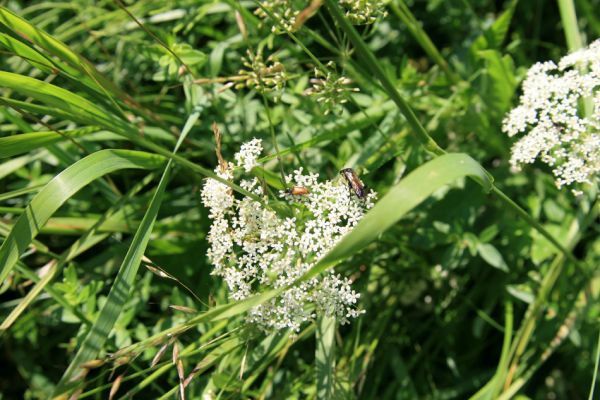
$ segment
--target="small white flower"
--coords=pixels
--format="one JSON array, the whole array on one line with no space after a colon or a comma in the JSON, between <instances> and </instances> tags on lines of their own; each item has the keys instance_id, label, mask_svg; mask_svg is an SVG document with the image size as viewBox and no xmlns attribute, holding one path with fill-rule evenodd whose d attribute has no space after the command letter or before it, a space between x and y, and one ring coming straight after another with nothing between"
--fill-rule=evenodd
<instances>
[{"instance_id":1,"label":"small white flower","mask_svg":"<svg viewBox=\"0 0 600 400\"><path fill-rule=\"evenodd\" d=\"M257 159L262 151L262 140L254 138L253 140L242 145L240 151L236 153L234 157L238 166L244 167L245 172L249 172L257 165Z\"/></svg>"},{"instance_id":2,"label":"small white flower","mask_svg":"<svg viewBox=\"0 0 600 400\"><path fill-rule=\"evenodd\" d=\"M214 266L213 274L221 276L227 284L232 300L241 300L267 289L284 287L292 284L305 273L347 233L355 226L367 210L372 207L376 194L371 191L364 201L352 194L340 179L320 182L316 174L304 174L300 168L285 178L292 184L309 188L309 194L296 196L280 191L280 197L292 204L297 217L283 217L251 198L236 198L230 190L224 190L219 182L209 179L202 192L202 201L209 210L209 215L213 222L208 237L210 246L208 255ZM335 316L343 324L363 313L357 307L359 294L352 290L350 281L332 272L328 273L292 287L277 297L248 311L247 321L253 323L267 331L287 329L297 332L304 323L314 320L319 312ZM255 139L244 145L235 157L237 165L247 172L254 166L262 148L259 140ZM241 186L260 195L260 184L256 178L241 181ZM222 174L229 180L234 180L231 170L235 166L229 166L230 170Z\"/></svg>"},{"instance_id":3,"label":"small white flower","mask_svg":"<svg viewBox=\"0 0 600 400\"><path fill-rule=\"evenodd\" d=\"M513 145L510 163L517 170L521 164L533 163L537 158L550 166L555 177L557 186L592 183L600 169L600 39L588 47L563 57L557 65L552 62L537 63L530 68L523 84L523 92L518 106L508 113L503 122L503 130L510 136L525 134ZM588 113L585 112L585 103L591 105Z\"/></svg>"}]
</instances>

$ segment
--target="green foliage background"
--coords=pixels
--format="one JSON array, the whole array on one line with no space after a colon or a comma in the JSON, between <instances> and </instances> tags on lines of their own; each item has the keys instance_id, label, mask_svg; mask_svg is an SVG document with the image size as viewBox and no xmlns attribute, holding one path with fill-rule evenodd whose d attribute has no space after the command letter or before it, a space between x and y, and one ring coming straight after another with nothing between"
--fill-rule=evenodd
<instances>
[{"instance_id":1,"label":"green foliage background","mask_svg":"<svg viewBox=\"0 0 600 400\"><path fill-rule=\"evenodd\" d=\"M372 26L346 26L330 0L293 35L277 35L253 14L256 2L166 0L129 2L80 0L68 2L2 2L0 17L0 272L1 354L0 398L47 398L73 392L81 398L118 398L172 398L181 395L178 362L185 378L195 372L185 391L186 398L487 399L498 398L567 399L590 398L598 346L600 245L596 193L577 201L568 190L557 190L548 169L534 164L518 174L509 171L510 139L500 131L502 118L518 100L519 84L529 66L538 61L556 60L569 51L600 36L599 0L557 1L388 1L388 15ZM230 160L242 142L261 137L268 153L255 173L276 191L280 166L288 173L299 166L333 179L341 167L357 167L363 180L384 198L371 217L375 231L360 227L319 265L321 271L344 259L335 269L354 280L366 313L350 325L340 326L325 318L307 326L294 338L287 332L269 335L244 326L243 312L274 293L239 304L229 301L225 283L210 275L206 237L211 224L198 192L217 163L211 123L223 130L223 155ZM289 80L283 92L263 95L252 88L235 88L222 85L238 74L249 49L273 56L285 66ZM343 108L326 114L322 105L305 95L316 61L335 63L360 89ZM459 160L469 163L465 171L457 169ZM166 351L154 366L152 361L160 350ZM439 146L422 140L428 134Z\"/></svg>"}]
</instances>

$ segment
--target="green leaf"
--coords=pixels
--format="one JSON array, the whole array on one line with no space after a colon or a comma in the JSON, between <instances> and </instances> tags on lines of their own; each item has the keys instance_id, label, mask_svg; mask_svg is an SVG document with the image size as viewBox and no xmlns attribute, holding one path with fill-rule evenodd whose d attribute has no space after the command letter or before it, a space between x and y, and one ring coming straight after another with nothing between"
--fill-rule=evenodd
<instances>
[{"instance_id":1,"label":"green leaf","mask_svg":"<svg viewBox=\"0 0 600 400\"><path fill-rule=\"evenodd\" d=\"M475 52L485 49L499 48L505 38L509 28L518 0L513 0L506 9L494 23L481 35L475 40L471 46L471 50Z\"/></svg>"},{"instance_id":2,"label":"green leaf","mask_svg":"<svg viewBox=\"0 0 600 400\"><path fill-rule=\"evenodd\" d=\"M477 250L479 254L488 264L505 272L509 271L508 267L499 251L492 245L488 243L477 243Z\"/></svg>"},{"instance_id":3,"label":"green leaf","mask_svg":"<svg viewBox=\"0 0 600 400\"><path fill-rule=\"evenodd\" d=\"M18 219L0 248L0 281L4 280L12 269L19 258L28 247L39 231L58 208L82 188L91 182L106 174L123 169L154 169L164 164L164 158L153 154L138 151L116 150L103 150L92 154L80 160L63 171L51 180L32 200L24 212Z\"/></svg>"},{"instance_id":4,"label":"green leaf","mask_svg":"<svg viewBox=\"0 0 600 400\"><path fill-rule=\"evenodd\" d=\"M308 279L327 269L331 265L358 252L394 224L438 189L462 177L469 176L480 182L487 191L492 187L491 179L482 167L474 160L466 154L447 154L436 158L419 167L408 175L390 190L361 220L354 229L350 232L301 279Z\"/></svg>"}]
</instances>

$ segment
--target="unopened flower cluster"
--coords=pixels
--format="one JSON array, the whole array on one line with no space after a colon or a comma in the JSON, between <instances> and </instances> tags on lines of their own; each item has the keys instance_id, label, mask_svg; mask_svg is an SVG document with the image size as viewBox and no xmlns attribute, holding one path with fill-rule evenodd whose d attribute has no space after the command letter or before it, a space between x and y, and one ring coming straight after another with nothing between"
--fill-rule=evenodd
<instances>
[{"instance_id":1,"label":"unopened flower cluster","mask_svg":"<svg viewBox=\"0 0 600 400\"><path fill-rule=\"evenodd\" d=\"M345 16L349 19L352 24L359 25L365 25L372 24L380 18L384 18L387 14L385 10L385 2L380 0L340 0L339 2L341 6L345 11Z\"/></svg>"},{"instance_id":2,"label":"unopened flower cluster","mask_svg":"<svg viewBox=\"0 0 600 400\"><path fill-rule=\"evenodd\" d=\"M294 27L296 23L296 19L302 9L304 1L284 0L265 0L260 3L262 5L255 10L255 14L262 19L269 19L269 13L278 23L272 24L272 32L279 34L294 31Z\"/></svg>"},{"instance_id":3,"label":"unopened flower cluster","mask_svg":"<svg viewBox=\"0 0 600 400\"><path fill-rule=\"evenodd\" d=\"M245 77L244 81L235 85L236 89L246 87L255 89L261 93L274 92L281 94L288 78L284 65L278 61L274 60L270 57L265 61L260 50L255 54L249 51L246 57L242 61L246 68L239 71L240 76Z\"/></svg>"},{"instance_id":4,"label":"unopened flower cluster","mask_svg":"<svg viewBox=\"0 0 600 400\"><path fill-rule=\"evenodd\" d=\"M360 91L358 88L351 87L352 82L348 77L338 75L335 71L335 65L332 61L327 64L327 72L319 68L315 68L314 73L314 78L310 79L311 86L303 92L304 94L314 97L324 108L326 114L332 111L340 111L341 105L347 102L351 93Z\"/></svg>"},{"instance_id":5,"label":"unopened flower cluster","mask_svg":"<svg viewBox=\"0 0 600 400\"><path fill-rule=\"evenodd\" d=\"M309 10L311 1L307 0L263 0L255 11L256 15L264 19L274 18L276 21L272 26L272 31L279 34L289 32L293 32L301 23L297 24L298 17L302 11ZM339 4L346 16L352 24L359 25L373 24L378 19L386 16L385 6L385 2L380 0L339 0Z\"/></svg>"},{"instance_id":6,"label":"unopened flower cluster","mask_svg":"<svg viewBox=\"0 0 600 400\"><path fill-rule=\"evenodd\" d=\"M563 57L557 65L551 61L536 64L531 67L523 84L523 93L520 99L520 104L509 113L503 122L503 130L511 137L520 134L525 134L514 145L512 149L511 164L516 168L525 163L533 163L537 158L551 167L558 187L565 185L592 183L600 170L600 39L588 47Z\"/></svg>"},{"instance_id":7,"label":"unopened flower cluster","mask_svg":"<svg viewBox=\"0 0 600 400\"><path fill-rule=\"evenodd\" d=\"M357 199L340 180L319 182L317 174L307 174L301 169L286 177L288 183L306 188L310 193L302 195L293 195L283 191L279 192L280 199L289 203L294 215L283 216L250 197L237 198L228 186L213 179L208 179L202 193L203 204L208 208L212 224L208 237L210 246L208 255L214 267L213 274L222 277L227 284L232 300L241 300L265 290L290 286L304 274L348 232L353 228L372 205L375 195L373 191L365 200ZM271 331L288 328L297 333L303 323L314 320L319 313L335 316L342 324L361 314L356 305L360 295L352 289L350 280L330 270L321 276L290 287L277 297L250 310L247 316L248 321L267 331ZM242 168L247 172L254 166L261 149L261 142L256 139L241 146L240 152L235 155L236 164L221 165L214 171L221 177L231 182L234 178L234 170ZM240 179L241 187L267 201L258 178Z\"/></svg>"}]
</instances>

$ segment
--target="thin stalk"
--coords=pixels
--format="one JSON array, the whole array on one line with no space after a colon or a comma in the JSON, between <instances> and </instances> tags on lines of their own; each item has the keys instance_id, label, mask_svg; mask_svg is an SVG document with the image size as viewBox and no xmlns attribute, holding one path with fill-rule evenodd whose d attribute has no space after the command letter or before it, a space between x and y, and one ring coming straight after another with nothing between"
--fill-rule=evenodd
<instances>
[{"instance_id":1,"label":"thin stalk","mask_svg":"<svg viewBox=\"0 0 600 400\"><path fill-rule=\"evenodd\" d=\"M265 12L273 22L279 26L309 57L316 65L324 71L328 71L328 69L308 48L290 31L283 25L279 19L275 16L258 1L254 1L261 9L261 10Z\"/></svg>"},{"instance_id":2,"label":"thin stalk","mask_svg":"<svg viewBox=\"0 0 600 400\"><path fill-rule=\"evenodd\" d=\"M432 60L443 70L449 80L453 83L458 83L460 80L459 76L452 71L446 61L430 38L405 3L404 0L398 0L395 2L391 2L390 7L396 16L403 22L415 39Z\"/></svg>"},{"instance_id":3,"label":"thin stalk","mask_svg":"<svg viewBox=\"0 0 600 400\"><path fill-rule=\"evenodd\" d=\"M589 395L588 400L593 400L596 381L597 379L598 368L600 361L600 330L599 333L595 359L594 374L593 372L592 382Z\"/></svg>"},{"instance_id":4,"label":"thin stalk","mask_svg":"<svg viewBox=\"0 0 600 400\"><path fill-rule=\"evenodd\" d=\"M535 300L528 308L523 322L515 338L511 352L511 356L512 360L510 365L504 387L504 394L512 391L513 384L511 384L514 376L517 370L520 359L524 352L526 347L530 340L535 329L537 318L542 307L545 303L546 298L554 286L562 271L564 258L564 253L558 255L553 261L545 275ZM578 218L573 222L569 228L567 243L567 249L573 249L589 224L597 217L600 212L600 202L596 202L588 212L582 210Z\"/></svg>"},{"instance_id":5,"label":"thin stalk","mask_svg":"<svg viewBox=\"0 0 600 400\"><path fill-rule=\"evenodd\" d=\"M358 33L344 16L337 3L333 0L326 0L327 6L335 20L346 34L354 45L358 55L369 68L373 74L380 82L383 88L400 110L406 119L420 143L424 146L426 150L437 156L442 155L446 153L427 132L416 116L413 110L396 89L379 64L373 53L369 49Z\"/></svg>"},{"instance_id":6,"label":"thin stalk","mask_svg":"<svg viewBox=\"0 0 600 400\"><path fill-rule=\"evenodd\" d=\"M578 28L578 24L574 4L572 0L557 0L560 12L562 25L564 30L569 51L574 51L583 47L583 41Z\"/></svg>"},{"instance_id":7,"label":"thin stalk","mask_svg":"<svg viewBox=\"0 0 600 400\"><path fill-rule=\"evenodd\" d=\"M279 168L280 169L281 179L283 186L286 187L287 185L285 177L285 173L283 168L283 164L281 160L279 148L278 146L274 128L271 117L270 109L265 95L261 94L265 111L269 125L271 137L272 142L275 150Z\"/></svg>"}]
</instances>

